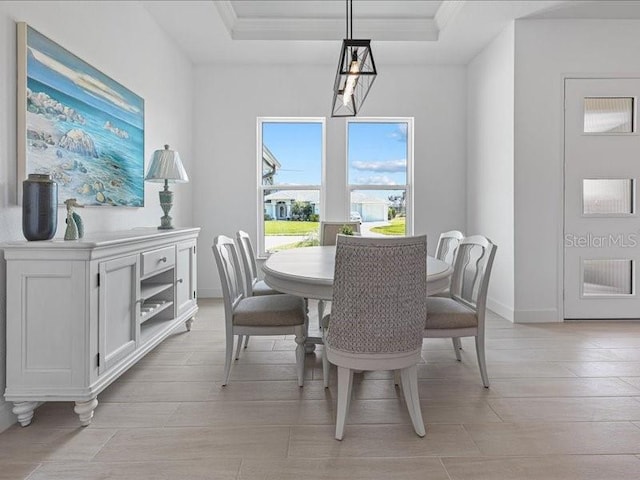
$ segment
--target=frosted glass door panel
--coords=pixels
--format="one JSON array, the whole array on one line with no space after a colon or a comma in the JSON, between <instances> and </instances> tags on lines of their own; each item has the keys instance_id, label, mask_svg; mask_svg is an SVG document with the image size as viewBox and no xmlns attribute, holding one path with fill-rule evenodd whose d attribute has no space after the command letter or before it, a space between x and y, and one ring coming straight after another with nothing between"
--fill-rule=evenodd
<instances>
[{"instance_id":1,"label":"frosted glass door panel","mask_svg":"<svg viewBox=\"0 0 640 480\"><path fill-rule=\"evenodd\" d=\"M583 179L583 213L586 215L607 215L634 214L634 181L631 179Z\"/></svg>"},{"instance_id":2,"label":"frosted glass door panel","mask_svg":"<svg viewBox=\"0 0 640 480\"><path fill-rule=\"evenodd\" d=\"M629 295L633 294L633 262L630 260L622 260L618 259L612 260L596 259L598 260L584 260L583 265L583 293L585 296L596 295Z\"/></svg>"},{"instance_id":3,"label":"frosted glass door panel","mask_svg":"<svg viewBox=\"0 0 640 480\"><path fill-rule=\"evenodd\" d=\"M626 97L588 97L584 99L584 133L632 133L634 124L633 119L633 109L634 99Z\"/></svg>"}]
</instances>

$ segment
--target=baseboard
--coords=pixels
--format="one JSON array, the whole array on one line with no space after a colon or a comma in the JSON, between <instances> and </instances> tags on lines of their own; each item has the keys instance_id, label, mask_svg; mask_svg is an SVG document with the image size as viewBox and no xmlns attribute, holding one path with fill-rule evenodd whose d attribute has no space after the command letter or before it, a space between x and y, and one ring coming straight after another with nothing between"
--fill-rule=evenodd
<instances>
[{"instance_id":1,"label":"baseboard","mask_svg":"<svg viewBox=\"0 0 640 480\"><path fill-rule=\"evenodd\" d=\"M514 323L560 323L564 321L559 316L557 309L542 309L538 310L514 310Z\"/></svg>"},{"instance_id":2,"label":"baseboard","mask_svg":"<svg viewBox=\"0 0 640 480\"><path fill-rule=\"evenodd\" d=\"M513 307L508 306L491 298L487 298L487 308L495 313L508 320L514 323L514 311Z\"/></svg>"},{"instance_id":3,"label":"baseboard","mask_svg":"<svg viewBox=\"0 0 640 480\"><path fill-rule=\"evenodd\" d=\"M12 413L13 403L11 402L2 402L0 405L0 432L4 431L12 425L17 422L17 417Z\"/></svg>"},{"instance_id":4,"label":"baseboard","mask_svg":"<svg viewBox=\"0 0 640 480\"><path fill-rule=\"evenodd\" d=\"M223 294L221 289L198 289L198 298L223 298Z\"/></svg>"}]
</instances>

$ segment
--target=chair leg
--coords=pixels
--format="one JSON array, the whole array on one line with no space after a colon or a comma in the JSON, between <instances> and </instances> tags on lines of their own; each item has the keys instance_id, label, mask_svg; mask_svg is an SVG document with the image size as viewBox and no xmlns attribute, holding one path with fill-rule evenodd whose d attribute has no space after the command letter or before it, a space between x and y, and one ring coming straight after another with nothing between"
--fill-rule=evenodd
<instances>
[{"instance_id":1,"label":"chair leg","mask_svg":"<svg viewBox=\"0 0 640 480\"><path fill-rule=\"evenodd\" d=\"M322 319L324 315L325 307L325 301L323 300L318 300L317 308L318 316L318 325L321 330L322 328Z\"/></svg>"},{"instance_id":2,"label":"chair leg","mask_svg":"<svg viewBox=\"0 0 640 480\"><path fill-rule=\"evenodd\" d=\"M304 381L305 348L306 332L306 328L303 324L295 327L295 341L297 345L295 354L296 354L297 375L298 383L299 387L303 387Z\"/></svg>"},{"instance_id":3,"label":"chair leg","mask_svg":"<svg viewBox=\"0 0 640 480\"><path fill-rule=\"evenodd\" d=\"M329 387L329 377L330 367L329 362L327 357L326 344L326 339L327 335L328 325L324 325L321 321L321 327L323 347L322 356L323 380L323 384L325 389Z\"/></svg>"},{"instance_id":4,"label":"chair leg","mask_svg":"<svg viewBox=\"0 0 640 480\"><path fill-rule=\"evenodd\" d=\"M225 356L224 379L223 386L227 385L229 381L232 360L233 354L233 340L234 340L232 331L228 331L227 330L226 337L226 349ZM228 330L231 328L227 326Z\"/></svg>"},{"instance_id":5,"label":"chair leg","mask_svg":"<svg viewBox=\"0 0 640 480\"><path fill-rule=\"evenodd\" d=\"M412 423L415 431L418 436L423 437L425 436L425 429L420 406L420 402L418 393L417 372L417 366L414 365L409 367L405 368L400 371L402 383L402 388L405 400Z\"/></svg>"},{"instance_id":6,"label":"chair leg","mask_svg":"<svg viewBox=\"0 0 640 480\"><path fill-rule=\"evenodd\" d=\"M245 350L247 348L249 341L250 336L249 335L245 335L244 346Z\"/></svg>"},{"instance_id":7,"label":"chair leg","mask_svg":"<svg viewBox=\"0 0 640 480\"><path fill-rule=\"evenodd\" d=\"M342 440L344 433L344 428L350 402L353 374L353 370L343 367L338 366L338 390L335 439Z\"/></svg>"},{"instance_id":8,"label":"chair leg","mask_svg":"<svg viewBox=\"0 0 640 480\"><path fill-rule=\"evenodd\" d=\"M400 370L394 370L394 384L395 386L399 386L401 383L401 374Z\"/></svg>"},{"instance_id":9,"label":"chair leg","mask_svg":"<svg viewBox=\"0 0 640 480\"><path fill-rule=\"evenodd\" d=\"M476 349L477 357L483 384L485 388L489 388L489 381L486 366L484 344L484 337L477 336L475 337Z\"/></svg>"},{"instance_id":10,"label":"chair leg","mask_svg":"<svg viewBox=\"0 0 640 480\"><path fill-rule=\"evenodd\" d=\"M323 380L324 389L329 388L329 377L330 367L329 362L327 358L326 349L323 348L322 358Z\"/></svg>"},{"instance_id":11,"label":"chair leg","mask_svg":"<svg viewBox=\"0 0 640 480\"><path fill-rule=\"evenodd\" d=\"M461 361L461 357L460 350L462 350L461 342L459 337L452 337L452 340L453 346L457 361Z\"/></svg>"},{"instance_id":12,"label":"chair leg","mask_svg":"<svg viewBox=\"0 0 640 480\"><path fill-rule=\"evenodd\" d=\"M235 358L235 360L238 360L239 358L243 340L243 335L238 335L236 351Z\"/></svg>"}]
</instances>

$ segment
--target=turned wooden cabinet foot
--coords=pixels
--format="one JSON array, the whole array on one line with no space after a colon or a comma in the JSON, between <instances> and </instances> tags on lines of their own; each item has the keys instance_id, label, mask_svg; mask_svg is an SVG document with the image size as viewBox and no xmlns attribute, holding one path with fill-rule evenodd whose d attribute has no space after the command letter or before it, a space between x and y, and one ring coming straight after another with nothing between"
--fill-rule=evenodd
<instances>
[{"instance_id":1,"label":"turned wooden cabinet foot","mask_svg":"<svg viewBox=\"0 0 640 480\"><path fill-rule=\"evenodd\" d=\"M192 328L192 326L194 322L194 317L192 317L185 321L185 324L186 330L190 332Z\"/></svg>"},{"instance_id":2,"label":"turned wooden cabinet foot","mask_svg":"<svg viewBox=\"0 0 640 480\"><path fill-rule=\"evenodd\" d=\"M98 404L97 398L94 398L86 402L75 402L74 412L79 416L80 422L83 427L87 426L91 423L94 413L94 411Z\"/></svg>"},{"instance_id":3,"label":"turned wooden cabinet foot","mask_svg":"<svg viewBox=\"0 0 640 480\"><path fill-rule=\"evenodd\" d=\"M12 410L17 417L19 422L22 427L26 427L31 423L37 403L38 402L30 402L14 402L14 406Z\"/></svg>"}]
</instances>

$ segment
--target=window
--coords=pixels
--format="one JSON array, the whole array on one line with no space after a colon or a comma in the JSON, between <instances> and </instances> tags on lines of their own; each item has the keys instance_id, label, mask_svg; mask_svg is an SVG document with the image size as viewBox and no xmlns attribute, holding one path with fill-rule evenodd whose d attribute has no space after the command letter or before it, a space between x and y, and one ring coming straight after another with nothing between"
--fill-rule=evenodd
<instances>
[{"instance_id":1,"label":"window","mask_svg":"<svg viewBox=\"0 0 640 480\"><path fill-rule=\"evenodd\" d=\"M635 179L583 179L583 213L586 215L629 215L634 213L634 197L635 189L634 187Z\"/></svg>"},{"instance_id":2,"label":"window","mask_svg":"<svg viewBox=\"0 0 640 480\"><path fill-rule=\"evenodd\" d=\"M633 284L633 278L634 264L633 260L617 259L589 259L583 261L583 295L587 296L600 295L598 296L611 295L633 295L634 291Z\"/></svg>"},{"instance_id":3,"label":"window","mask_svg":"<svg viewBox=\"0 0 640 480\"><path fill-rule=\"evenodd\" d=\"M325 118L258 118L258 168L259 202L258 211L262 213L259 220L258 231L258 255L262 256L283 249L318 245L318 230L323 194L323 176L325 133Z\"/></svg>"},{"instance_id":4,"label":"window","mask_svg":"<svg viewBox=\"0 0 640 480\"><path fill-rule=\"evenodd\" d=\"M584 133L633 133L634 129L634 97L586 97L584 100Z\"/></svg>"},{"instance_id":5,"label":"window","mask_svg":"<svg viewBox=\"0 0 640 480\"><path fill-rule=\"evenodd\" d=\"M347 144L349 196L349 217L362 219L361 229L362 235L370 236L393 235L411 235L413 231L412 222L413 209L412 180L413 142L413 118L386 118L378 119L349 120L347 124Z\"/></svg>"}]
</instances>

